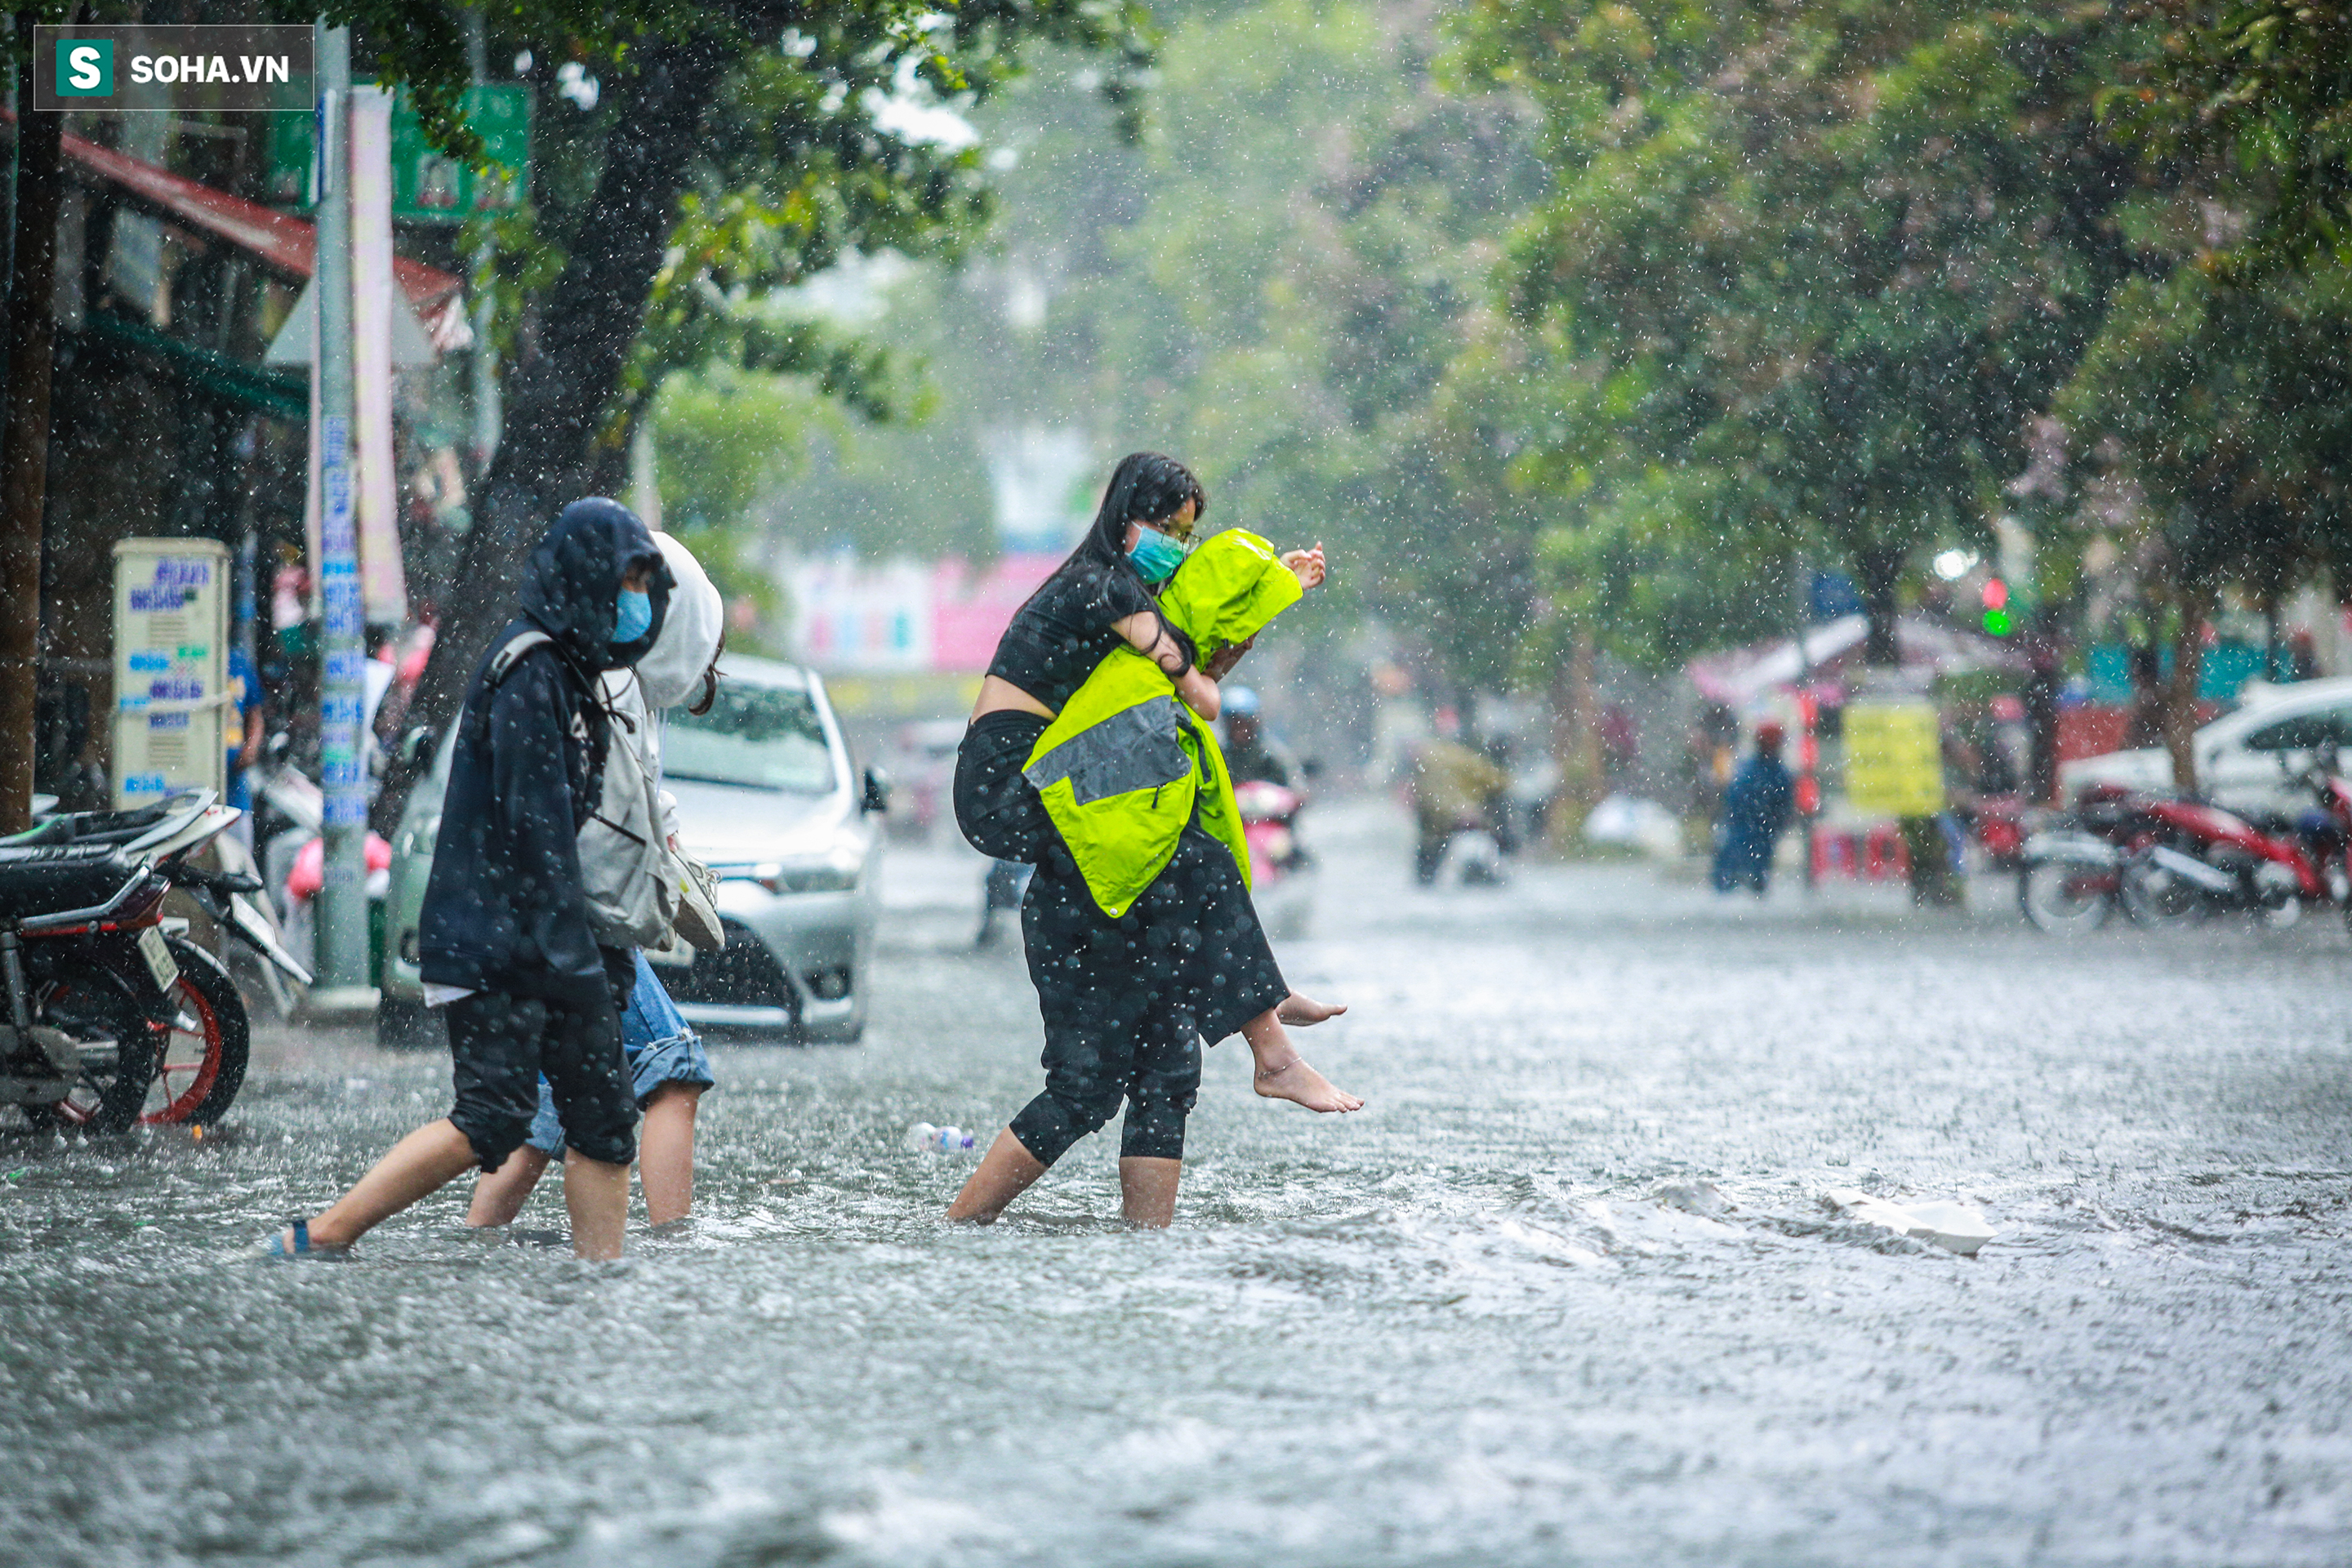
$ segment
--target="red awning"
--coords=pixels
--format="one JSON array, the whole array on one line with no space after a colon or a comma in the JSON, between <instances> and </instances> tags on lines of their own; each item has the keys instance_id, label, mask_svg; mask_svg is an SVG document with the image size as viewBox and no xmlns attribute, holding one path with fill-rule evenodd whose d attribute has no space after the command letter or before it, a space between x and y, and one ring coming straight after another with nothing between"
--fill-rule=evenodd
<instances>
[{"instance_id":1,"label":"red awning","mask_svg":"<svg viewBox=\"0 0 2352 1568\"><path fill-rule=\"evenodd\" d=\"M66 161L118 186L152 209L242 248L284 277L308 280L314 267L315 237L313 225L67 133L62 140ZM466 341L461 278L396 255L394 259L394 279L440 350ZM0 122L14 122L14 113L0 108ZM444 341L450 328L455 341Z\"/></svg>"}]
</instances>

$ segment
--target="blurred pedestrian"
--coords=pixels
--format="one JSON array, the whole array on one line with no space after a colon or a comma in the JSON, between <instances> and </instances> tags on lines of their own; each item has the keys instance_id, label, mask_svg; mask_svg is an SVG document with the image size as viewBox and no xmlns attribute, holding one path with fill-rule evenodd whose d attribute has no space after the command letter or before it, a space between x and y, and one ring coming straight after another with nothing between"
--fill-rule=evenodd
<instances>
[{"instance_id":1,"label":"blurred pedestrian","mask_svg":"<svg viewBox=\"0 0 2352 1568\"><path fill-rule=\"evenodd\" d=\"M611 734L597 684L604 670L632 666L655 642L674 581L645 524L621 504L599 497L569 505L525 563L517 618L484 656L471 681L458 725L435 857L420 916L421 970L428 1005L446 1006L454 1062L455 1104L449 1115L410 1132L332 1207L271 1237L266 1250L279 1258L342 1254L366 1231L473 1168L495 1173L526 1140L542 1071L551 1082L567 1144L565 1194L575 1254L595 1259L621 1255L637 1111L622 1051L619 1016L635 980L635 953L600 945L592 928L575 837L596 805Z\"/></svg>"},{"instance_id":2,"label":"blurred pedestrian","mask_svg":"<svg viewBox=\"0 0 2352 1568\"><path fill-rule=\"evenodd\" d=\"M1202 747L1215 744L1175 703L1209 721L1221 711L1217 680L1248 646L1252 625L1203 669L1199 642L1161 607L1160 591L1185 561L1207 499L1196 479L1173 458L1139 452L1118 464L1086 539L1016 614L1001 640L959 754L954 796L959 826L982 853L1037 867L1022 905L1025 951L1045 1028L1046 1088L999 1135L947 1213L950 1219L989 1223L1071 1147L1127 1103L1119 1162L1123 1213L1130 1223L1157 1227L1171 1221L1181 1175L1185 1122L1198 1092L1201 1043L1240 1030L1253 1049L1257 1092L1333 1112L1360 1107L1298 1057L1283 1028L1338 1012L1289 993L1259 926L1233 841L1221 842L1203 826ZM1325 576L1320 547L1268 560L1293 600ZM1103 833L1074 846L1040 791L1066 779L1067 808ZM1122 647L1141 655L1118 670L1132 689L1084 691ZM1137 885L1105 904L1097 883L1106 878Z\"/></svg>"},{"instance_id":3,"label":"blurred pedestrian","mask_svg":"<svg viewBox=\"0 0 2352 1568\"><path fill-rule=\"evenodd\" d=\"M657 1227L683 1221L691 1211L698 1100L716 1081L701 1040L677 1008L643 950L635 960L635 987L621 1016L623 1054L629 1066L634 1096L643 1115L637 1163L648 1226ZM717 699L725 610L718 592L689 550L672 534L654 536L677 583L654 646L628 670L606 670L601 682L605 706L619 720L610 743L633 747L646 777L660 780L663 711L679 704L697 716L708 714ZM510 1224L550 1163L567 1145L551 1086L542 1073L538 1090L539 1104L524 1144L498 1172L479 1176L466 1223L472 1227ZM678 852L680 828L674 799L663 792L664 828L673 853Z\"/></svg>"},{"instance_id":4,"label":"blurred pedestrian","mask_svg":"<svg viewBox=\"0 0 2352 1568\"><path fill-rule=\"evenodd\" d=\"M1754 752L1741 764L1725 793L1719 831L1720 841L1712 873L1713 887L1721 893L1746 885L1760 897L1767 891L1774 850L1793 812L1793 783L1780 757L1786 737L1780 724L1768 721L1757 728Z\"/></svg>"}]
</instances>

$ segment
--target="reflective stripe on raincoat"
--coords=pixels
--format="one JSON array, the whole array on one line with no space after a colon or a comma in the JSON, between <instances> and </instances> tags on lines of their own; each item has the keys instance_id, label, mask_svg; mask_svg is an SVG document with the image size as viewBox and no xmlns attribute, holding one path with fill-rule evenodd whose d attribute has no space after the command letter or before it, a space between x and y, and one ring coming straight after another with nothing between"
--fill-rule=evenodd
<instances>
[{"instance_id":1,"label":"reflective stripe on raincoat","mask_svg":"<svg viewBox=\"0 0 2352 1568\"><path fill-rule=\"evenodd\" d=\"M1246 886L1250 861L1230 778L1214 734L1176 697L1173 682L1154 661L1123 644L1102 661L1035 743L1024 769L1099 907L1113 920L1121 917L1168 865L1197 802L1202 826L1230 847ZM1203 542L1171 578L1159 601L1169 620L1191 636L1204 661L1219 647L1247 640L1303 595L1302 587L1265 539L1232 529Z\"/></svg>"}]
</instances>

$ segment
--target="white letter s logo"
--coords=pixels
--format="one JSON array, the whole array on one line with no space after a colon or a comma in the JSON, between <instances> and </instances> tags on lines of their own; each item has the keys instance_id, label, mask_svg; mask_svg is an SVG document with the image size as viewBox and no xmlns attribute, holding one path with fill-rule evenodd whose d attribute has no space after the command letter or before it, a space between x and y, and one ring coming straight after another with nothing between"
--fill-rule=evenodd
<instances>
[{"instance_id":1,"label":"white letter s logo","mask_svg":"<svg viewBox=\"0 0 2352 1568\"><path fill-rule=\"evenodd\" d=\"M99 88L102 79L99 65L100 52L94 47L83 46L73 48L68 55L68 79L72 87L82 91L89 91Z\"/></svg>"}]
</instances>

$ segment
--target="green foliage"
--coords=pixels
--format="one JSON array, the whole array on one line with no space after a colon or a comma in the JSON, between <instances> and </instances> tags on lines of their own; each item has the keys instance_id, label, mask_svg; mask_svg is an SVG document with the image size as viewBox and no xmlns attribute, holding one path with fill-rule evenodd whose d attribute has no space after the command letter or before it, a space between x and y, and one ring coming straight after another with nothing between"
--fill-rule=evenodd
<instances>
[{"instance_id":1,"label":"green foliage","mask_svg":"<svg viewBox=\"0 0 2352 1568\"><path fill-rule=\"evenodd\" d=\"M2191 178L2243 205L2251 219L2244 234L2215 263L2227 269L2257 273L2326 260L2352 263L2352 11L2301 0L2160 0L2155 8L2167 24L2160 44L2131 76L2102 94L2102 107L2157 159L2192 170Z\"/></svg>"},{"instance_id":2,"label":"green foliage","mask_svg":"<svg viewBox=\"0 0 2352 1568\"><path fill-rule=\"evenodd\" d=\"M755 513L759 503L805 468L813 438L841 430L846 420L839 405L819 379L741 370L721 358L702 369L669 374L649 405L647 419L666 527L689 546L730 602L748 599L760 610L759 624L776 625L775 581L767 568Z\"/></svg>"},{"instance_id":3,"label":"green foliage","mask_svg":"<svg viewBox=\"0 0 2352 1568\"><path fill-rule=\"evenodd\" d=\"M1516 233L1503 283L1530 368L1579 418L1538 426L1517 471L1575 503L1582 526L1654 538L1675 507L1692 552L1771 557L1804 542L1853 566L1885 635L1898 577L1919 547L1973 527L1995 485L2023 467L2025 423L2070 373L2113 289L2135 266L2113 209L2129 185L2124 159L2097 128L2090 96L2128 30L2096 5L2055 13L2000 11L1967 5L1747 4L1705 6L1659 0L1566 5L1486 0L1461 22L1454 70L1528 91L1543 108L1557 190ZM1696 574L1685 585L1732 590L1712 611L1726 635L1758 619L1735 575ZM1644 649L1638 637L1621 649L1630 657L1664 657L1679 638ZM1549 559L1581 572L1593 552L1554 550ZM1738 483L1660 481L1684 473L1739 476ZM1628 596L1610 619L1638 612Z\"/></svg>"}]
</instances>

